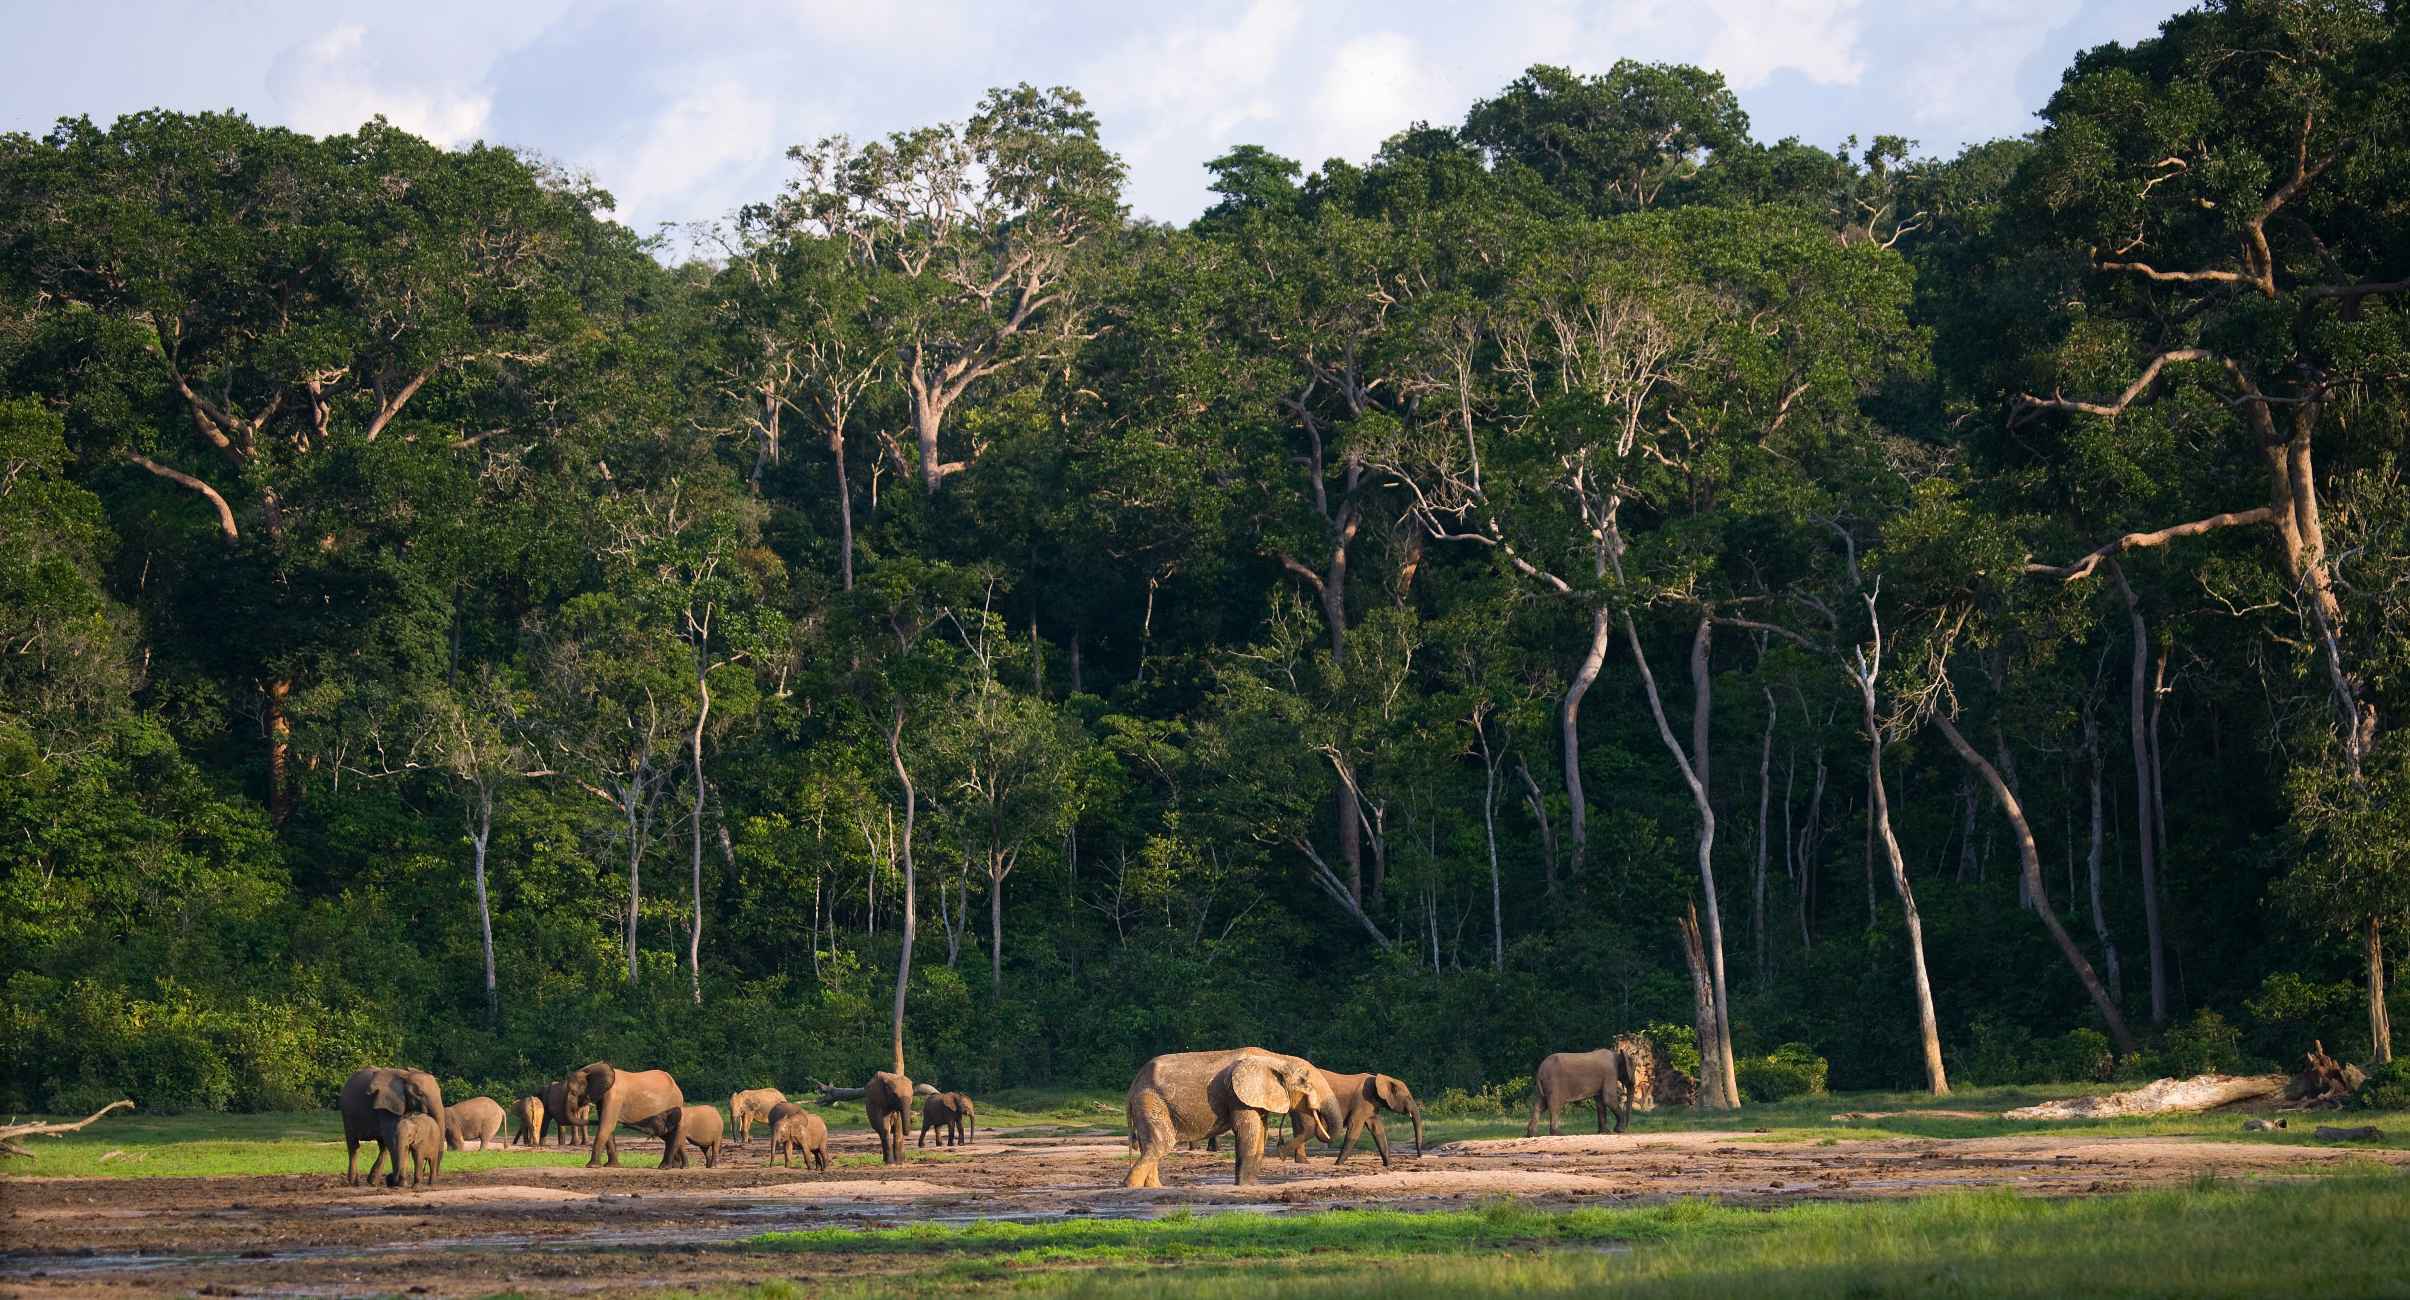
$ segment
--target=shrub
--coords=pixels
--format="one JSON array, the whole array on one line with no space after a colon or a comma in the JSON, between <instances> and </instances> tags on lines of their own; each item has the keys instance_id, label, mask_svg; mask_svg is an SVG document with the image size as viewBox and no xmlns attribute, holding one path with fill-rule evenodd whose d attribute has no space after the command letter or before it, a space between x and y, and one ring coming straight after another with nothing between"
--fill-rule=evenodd
<instances>
[{"instance_id":1,"label":"shrub","mask_svg":"<svg viewBox=\"0 0 2410 1300\"><path fill-rule=\"evenodd\" d=\"M1804 1044L1786 1043L1764 1056L1738 1058L1735 1063L1738 1080L1745 1100L1756 1103L1776 1102L1795 1096L1824 1094L1829 1073L1829 1062Z\"/></svg>"},{"instance_id":2,"label":"shrub","mask_svg":"<svg viewBox=\"0 0 2410 1300\"><path fill-rule=\"evenodd\" d=\"M1518 1076L1500 1083L1485 1084L1471 1093L1459 1087L1446 1087L1436 1100L1426 1104L1426 1113L1437 1118L1497 1118L1509 1116L1528 1105L1532 1086L1531 1076Z\"/></svg>"},{"instance_id":3,"label":"shrub","mask_svg":"<svg viewBox=\"0 0 2410 1300\"><path fill-rule=\"evenodd\" d=\"M1701 1073L1702 1063L1695 1026L1652 1021L1639 1032L1654 1043L1666 1060L1676 1068L1695 1078Z\"/></svg>"},{"instance_id":4,"label":"shrub","mask_svg":"<svg viewBox=\"0 0 2410 1300\"><path fill-rule=\"evenodd\" d=\"M2366 1027L2360 989L2350 981L2314 982L2292 972L2277 972L2266 977L2258 993L2242 1004L2251 1024L2250 1045L2254 1053L2296 1066L2313 1041L2344 1042Z\"/></svg>"},{"instance_id":5,"label":"shrub","mask_svg":"<svg viewBox=\"0 0 2410 1300\"><path fill-rule=\"evenodd\" d=\"M2410 1061L2398 1059L2370 1069L2364 1082L2354 1094L2352 1103L2363 1108L2389 1110L2410 1110Z\"/></svg>"},{"instance_id":6,"label":"shrub","mask_svg":"<svg viewBox=\"0 0 2410 1300\"><path fill-rule=\"evenodd\" d=\"M2166 1076L2185 1077L2207 1073L2236 1073L2243 1067L2240 1030L2230 1024L2215 1010L2201 1009L2190 1020L2166 1030L2155 1059L2158 1071Z\"/></svg>"}]
</instances>

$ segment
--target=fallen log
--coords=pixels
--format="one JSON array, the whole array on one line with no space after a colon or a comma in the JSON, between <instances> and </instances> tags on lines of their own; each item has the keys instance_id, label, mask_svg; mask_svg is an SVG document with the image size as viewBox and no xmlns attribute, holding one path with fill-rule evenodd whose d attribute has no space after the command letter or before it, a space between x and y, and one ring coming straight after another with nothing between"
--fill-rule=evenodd
<instances>
[{"instance_id":1,"label":"fallen log","mask_svg":"<svg viewBox=\"0 0 2410 1300\"><path fill-rule=\"evenodd\" d=\"M2382 1140L2384 1133L2374 1126L2343 1127L2319 1126L2313 1133L2314 1139L2322 1141L2373 1141Z\"/></svg>"},{"instance_id":2,"label":"fallen log","mask_svg":"<svg viewBox=\"0 0 2410 1300\"><path fill-rule=\"evenodd\" d=\"M106 1106L83 1119L74 1123L40 1122L23 1123L0 1126L0 1156L36 1158L33 1151L18 1144L16 1138L45 1135L54 1136L81 1130L106 1115L121 1108L132 1109L135 1104L129 1099L122 1099Z\"/></svg>"},{"instance_id":3,"label":"fallen log","mask_svg":"<svg viewBox=\"0 0 2410 1300\"><path fill-rule=\"evenodd\" d=\"M2111 1094L2074 1098L2008 1110L2001 1118L2021 1120L2093 1119L2205 1111L2277 1094L2287 1086L2285 1075L2237 1076L2206 1074L2186 1079L2164 1078L2139 1088Z\"/></svg>"},{"instance_id":4,"label":"fallen log","mask_svg":"<svg viewBox=\"0 0 2410 1300\"><path fill-rule=\"evenodd\" d=\"M1993 1114L1957 1109L1924 1109L1918 1110L1857 1111L1833 1114L1829 1118L1830 1122L1839 1123L1897 1118L1931 1118L1977 1120L1996 1118Z\"/></svg>"}]
</instances>

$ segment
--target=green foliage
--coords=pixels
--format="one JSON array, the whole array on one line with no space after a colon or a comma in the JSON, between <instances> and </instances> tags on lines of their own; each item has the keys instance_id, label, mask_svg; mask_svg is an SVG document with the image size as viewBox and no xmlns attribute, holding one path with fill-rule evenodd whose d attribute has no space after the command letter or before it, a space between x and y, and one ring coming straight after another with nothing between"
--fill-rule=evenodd
<instances>
[{"instance_id":1,"label":"green foliage","mask_svg":"<svg viewBox=\"0 0 2410 1300\"><path fill-rule=\"evenodd\" d=\"M2365 1080L2352 1097L2353 1104L2362 1108L2393 1111L2410 1110L2410 1062L2398 1059L2369 1069Z\"/></svg>"},{"instance_id":2,"label":"green foliage","mask_svg":"<svg viewBox=\"0 0 2410 1300\"><path fill-rule=\"evenodd\" d=\"M1642 1026L1638 1033L1652 1042L1675 1068L1696 1078L1701 1073L1702 1063L1695 1025L1655 1021Z\"/></svg>"},{"instance_id":3,"label":"green foliage","mask_svg":"<svg viewBox=\"0 0 2410 1300\"><path fill-rule=\"evenodd\" d=\"M1806 1044L1784 1043L1769 1054L1758 1056L1741 1055L1735 1060L1736 1075L1745 1100L1757 1103L1775 1102L1798 1096L1824 1095L1830 1069L1829 1062Z\"/></svg>"},{"instance_id":4,"label":"green foliage","mask_svg":"<svg viewBox=\"0 0 2410 1300\"><path fill-rule=\"evenodd\" d=\"M2169 1027L2151 1058L2152 1066L2159 1075L2182 1078L2207 1073L2235 1074L2246 1068L2241 1046L2242 1030L2228 1023L2220 1012L2204 1008L2182 1023Z\"/></svg>"}]
</instances>

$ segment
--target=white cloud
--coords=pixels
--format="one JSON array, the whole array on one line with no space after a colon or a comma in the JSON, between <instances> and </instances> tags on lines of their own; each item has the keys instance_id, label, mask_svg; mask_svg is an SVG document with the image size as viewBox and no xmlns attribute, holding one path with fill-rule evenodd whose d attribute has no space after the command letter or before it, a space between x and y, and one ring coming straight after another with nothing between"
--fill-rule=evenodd
<instances>
[{"instance_id":1,"label":"white cloud","mask_svg":"<svg viewBox=\"0 0 2410 1300\"><path fill-rule=\"evenodd\" d=\"M1857 85L1866 65L1859 49L1861 0L1706 0L1706 7L1720 23L1699 61L1724 73L1734 89L1747 90L1763 84L1778 70L1796 70L1815 83L1831 86Z\"/></svg>"},{"instance_id":2,"label":"white cloud","mask_svg":"<svg viewBox=\"0 0 2410 1300\"><path fill-rule=\"evenodd\" d=\"M2017 84L2020 67L2042 47L2052 30L2074 18L2082 8L2081 0L1970 0L1957 13L1957 23L1924 44L1917 59L1901 70L1906 94L1898 97L1908 123L1919 131L1978 134L2001 129L1997 126L1973 127L1999 119L2002 105L2014 105L2027 114L2042 107L2038 102L2027 103Z\"/></svg>"},{"instance_id":3,"label":"white cloud","mask_svg":"<svg viewBox=\"0 0 2410 1300\"><path fill-rule=\"evenodd\" d=\"M1142 214L1192 207L1202 187L1202 163L1236 142L1243 128L1276 122L1284 106L1275 79L1303 18L1301 0L1256 0L1227 23L1198 22L1140 34L1086 66L1072 81L1089 97L1110 142L1132 166L1132 203Z\"/></svg>"},{"instance_id":4,"label":"white cloud","mask_svg":"<svg viewBox=\"0 0 2410 1300\"><path fill-rule=\"evenodd\" d=\"M795 117L772 98L735 77L696 69L698 87L671 101L619 139L597 151L593 169L613 193L620 216L634 228L647 233L660 220L712 219L748 200L767 196L747 190L743 183L778 159L783 142L802 138Z\"/></svg>"},{"instance_id":5,"label":"white cloud","mask_svg":"<svg viewBox=\"0 0 2410 1300\"><path fill-rule=\"evenodd\" d=\"M1332 155L1360 159L1374 151L1382 141L1420 119L1450 120L1463 109L1463 99L1451 87L1447 78L1428 63L1413 39L1399 32L1385 31L1349 39L1333 53L1321 85L1307 107L1306 121L1298 124L1311 149L1305 160L1311 166Z\"/></svg>"},{"instance_id":6,"label":"white cloud","mask_svg":"<svg viewBox=\"0 0 2410 1300\"><path fill-rule=\"evenodd\" d=\"M307 133L322 134L349 132L380 113L395 125L447 147L468 143L483 130L492 106L492 95L472 86L431 83L420 78L421 61L391 51L362 24L341 25L284 50L267 71L267 85L286 122Z\"/></svg>"}]
</instances>

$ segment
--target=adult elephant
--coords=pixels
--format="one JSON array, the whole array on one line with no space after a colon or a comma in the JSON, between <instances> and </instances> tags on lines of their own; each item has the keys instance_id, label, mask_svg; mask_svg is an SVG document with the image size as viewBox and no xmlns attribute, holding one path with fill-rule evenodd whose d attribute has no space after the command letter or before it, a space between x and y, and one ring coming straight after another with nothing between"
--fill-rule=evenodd
<instances>
[{"instance_id":1,"label":"adult elephant","mask_svg":"<svg viewBox=\"0 0 2410 1300\"><path fill-rule=\"evenodd\" d=\"M544 1100L537 1093L520 1097L513 1105L510 1114L516 1125L516 1132L505 1144L537 1147L546 1112Z\"/></svg>"},{"instance_id":2,"label":"adult elephant","mask_svg":"<svg viewBox=\"0 0 2410 1300\"><path fill-rule=\"evenodd\" d=\"M590 1139L585 1106L570 1111L566 1099L566 1081L555 1081L545 1084L540 1093L544 1109L542 1124L538 1128L539 1145L545 1125L553 1131L556 1145L583 1145Z\"/></svg>"},{"instance_id":3,"label":"adult elephant","mask_svg":"<svg viewBox=\"0 0 2410 1300\"><path fill-rule=\"evenodd\" d=\"M573 1072L563 1080L564 1105L574 1114L591 1102L597 1109L588 1167L619 1164L615 1129L623 1124L672 1140L665 1116L685 1105L681 1088L667 1071L623 1071L608 1062L597 1061ZM675 1154L665 1145L664 1165Z\"/></svg>"},{"instance_id":4,"label":"adult elephant","mask_svg":"<svg viewBox=\"0 0 2410 1300\"><path fill-rule=\"evenodd\" d=\"M1343 1164L1358 1139L1368 1130L1384 1167L1392 1162L1381 1111L1409 1116L1413 1125L1415 1154L1420 1157L1423 1147L1423 1116L1419 1102L1400 1079L1379 1073L1337 1074L1318 1070L1330 1098L1318 1114L1329 1136L1324 1140L1341 1142L1336 1164ZM1300 1161L1304 1160L1307 1140L1301 1128L1278 1152Z\"/></svg>"},{"instance_id":5,"label":"adult elephant","mask_svg":"<svg viewBox=\"0 0 2410 1300\"><path fill-rule=\"evenodd\" d=\"M1588 1052L1551 1054L1535 1070L1532 1109L1525 1136L1536 1136L1541 1113L1546 1111L1550 1136L1557 1134L1559 1113L1565 1105L1591 1100L1596 1104L1598 1132L1605 1133L1608 1113L1615 1114L1615 1133L1625 1133L1638 1089L1636 1064L1631 1054L1613 1047Z\"/></svg>"},{"instance_id":6,"label":"adult elephant","mask_svg":"<svg viewBox=\"0 0 2410 1300\"><path fill-rule=\"evenodd\" d=\"M403 1115L424 1113L434 1121L439 1136L446 1116L440 1084L426 1071L367 1066L352 1073L338 1096L347 1148L346 1186L356 1183L356 1151L362 1141L375 1141L379 1148L368 1175L373 1182L380 1166L391 1163L385 1179L388 1187L400 1186L404 1155L398 1128Z\"/></svg>"},{"instance_id":7,"label":"adult elephant","mask_svg":"<svg viewBox=\"0 0 2410 1300\"><path fill-rule=\"evenodd\" d=\"M879 1137L883 1162L889 1164L903 1164L910 1128L912 1103L916 1094L914 1082L901 1073L881 1071L873 1074L865 1087L863 1101L870 1124Z\"/></svg>"},{"instance_id":8,"label":"adult elephant","mask_svg":"<svg viewBox=\"0 0 2410 1300\"><path fill-rule=\"evenodd\" d=\"M480 1150L487 1149L491 1139L505 1135L506 1112L498 1102L489 1097L480 1096L448 1105L442 1127L444 1143L448 1150L461 1150L471 1141L477 1142Z\"/></svg>"},{"instance_id":9,"label":"adult elephant","mask_svg":"<svg viewBox=\"0 0 2410 1300\"><path fill-rule=\"evenodd\" d=\"M1226 1130L1234 1136L1237 1185L1253 1183L1260 1169L1266 1115L1292 1114L1300 1132L1326 1139L1329 1132L1321 1117L1325 1107L1335 1104L1319 1070L1301 1058L1251 1048L1168 1054L1153 1058L1140 1069L1127 1094L1127 1117L1138 1157L1125 1179L1126 1188L1161 1187L1160 1162L1181 1142L1197 1141Z\"/></svg>"},{"instance_id":10,"label":"adult elephant","mask_svg":"<svg viewBox=\"0 0 2410 1300\"><path fill-rule=\"evenodd\" d=\"M739 1091L731 1095L729 1102L729 1126L734 1146L748 1146L751 1127L757 1122L766 1122L769 1111L788 1100L784 1093L773 1086Z\"/></svg>"}]
</instances>

